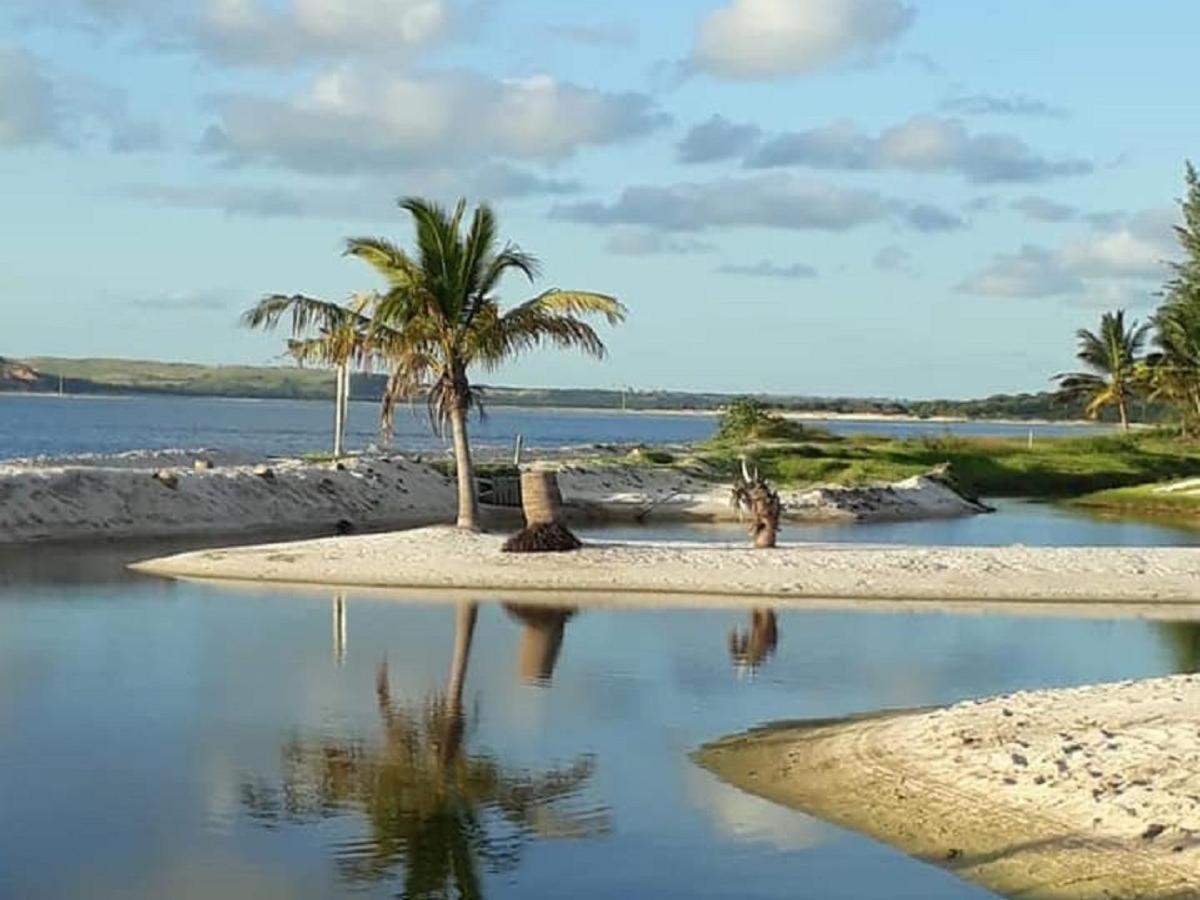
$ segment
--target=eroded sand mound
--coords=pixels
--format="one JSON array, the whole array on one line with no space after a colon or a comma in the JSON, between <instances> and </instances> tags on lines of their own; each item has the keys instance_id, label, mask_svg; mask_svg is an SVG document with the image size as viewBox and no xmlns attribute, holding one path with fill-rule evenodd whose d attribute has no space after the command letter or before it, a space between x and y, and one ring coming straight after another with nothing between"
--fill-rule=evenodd
<instances>
[{"instance_id":1,"label":"eroded sand mound","mask_svg":"<svg viewBox=\"0 0 1200 900\"><path fill-rule=\"evenodd\" d=\"M166 452L123 454L117 457L0 465L0 543L91 538L139 538L295 530L333 530L339 523L348 528L416 525L453 517L455 489L449 480L431 468L399 457L360 457L338 466L293 460L228 465L229 457L206 453L199 456L214 468L196 470L194 453Z\"/></svg>"}]
</instances>

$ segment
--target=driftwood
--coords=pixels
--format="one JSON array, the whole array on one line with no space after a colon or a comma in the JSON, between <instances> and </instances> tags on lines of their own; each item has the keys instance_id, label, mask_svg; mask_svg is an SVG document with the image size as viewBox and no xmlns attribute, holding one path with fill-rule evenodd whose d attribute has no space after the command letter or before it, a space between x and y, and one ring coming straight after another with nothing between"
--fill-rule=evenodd
<instances>
[{"instance_id":1,"label":"driftwood","mask_svg":"<svg viewBox=\"0 0 1200 900\"><path fill-rule=\"evenodd\" d=\"M732 502L741 514L746 513L750 516L749 534L756 549L770 549L776 546L782 507L778 493L760 476L756 469L752 476L743 458L741 479L734 485L732 492Z\"/></svg>"}]
</instances>

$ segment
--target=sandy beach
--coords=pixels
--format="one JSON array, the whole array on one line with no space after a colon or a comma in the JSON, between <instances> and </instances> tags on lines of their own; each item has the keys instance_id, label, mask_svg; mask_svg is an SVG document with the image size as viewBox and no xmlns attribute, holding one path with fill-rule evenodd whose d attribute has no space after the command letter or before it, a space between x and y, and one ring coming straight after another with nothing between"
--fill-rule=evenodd
<instances>
[{"instance_id":1,"label":"sandy beach","mask_svg":"<svg viewBox=\"0 0 1200 900\"><path fill-rule=\"evenodd\" d=\"M844 721L784 724L721 740L698 751L696 761L737 787L872 836L1005 895L1044 898L1194 898L1200 895L1200 676L1179 676L1134 682L1022 693L929 711L886 714Z\"/></svg>"},{"instance_id":2,"label":"sandy beach","mask_svg":"<svg viewBox=\"0 0 1200 900\"><path fill-rule=\"evenodd\" d=\"M1200 599L1200 548L1152 548L925 547L845 545L785 545L774 551L754 551L743 545L642 542L593 544L568 554L506 554L499 551L504 536L466 532L448 527L428 527L408 531L192 552L148 561L138 565L139 570L174 576L374 587L662 594L759 598L834 598L960 601L964 600L1196 605Z\"/></svg>"}]
</instances>

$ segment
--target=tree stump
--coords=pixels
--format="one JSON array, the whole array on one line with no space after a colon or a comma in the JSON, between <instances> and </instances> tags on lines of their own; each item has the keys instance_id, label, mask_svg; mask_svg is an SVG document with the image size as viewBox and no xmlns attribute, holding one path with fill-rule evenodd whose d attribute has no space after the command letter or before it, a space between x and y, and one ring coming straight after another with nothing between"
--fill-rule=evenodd
<instances>
[{"instance_id":1,"label":"tree stump","mask_svg":"<svg viewBox=\"0 0 1200 900\"><path fill-rule=\"evenodd\" d=\"M561 552L579 549L583 544L560 522L562 501L555 471L530 470L521 473L522 505L527 527L506 541L502 549L506 552Z\"/></svg>"},{"instance_id":2,"label":"tree stump","mask_svg":"<svg viewBox=\"0 0 1200 900\"><path fill-rule=\"evenodd\" d=\"M756 472L752 476L744 466L741 480L735 484L732 493L732 500L739 513L746 512L750 518L749 534L756 549L770 549L776 546L782 507L778 493Z\"/></svg>"}]
</instances>

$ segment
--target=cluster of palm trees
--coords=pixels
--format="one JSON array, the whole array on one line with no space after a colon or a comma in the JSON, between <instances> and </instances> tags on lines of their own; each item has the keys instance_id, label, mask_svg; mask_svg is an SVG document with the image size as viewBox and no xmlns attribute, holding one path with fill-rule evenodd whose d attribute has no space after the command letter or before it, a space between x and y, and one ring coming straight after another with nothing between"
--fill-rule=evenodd
<instances>
[{"instance_id":1,"label":"cluster of palm trees","mask_svg":"<svg viewBox=\"0 0 1200 900\"><path fill-rule=\"evenodd\" d=\"M461 199L451 211L422 198L410 197L398 201L415 225L415 247L412 253L384 238L356 237L346 240L345 253L365 261L384 281L383 289L356 295L346 304L300 295L269 295L244 314L243 321L249 328L273 328L288 317L292 331L287 350L298 362L328 365L336 371L335 456L343 453L350 371L379 369L388 375L381 411L381 434L389 440L398 401L424 395L434 431L452 435L458 487L458 526L473 529L478 528L478 505L467 430L468 412L480 407L481 395L468 376L473 366L491 370L517 355L544 344L577 349L601 359L607 348L588 319L597 316L612 326L624 320L626 309L614 297L594 292L553 289L503 310L496 295L502 279L513 272L533 282L540 271L537 259L510 243L501 244L494 213L487 204L477 206L467 221L467 203Z\"/></svg>"},{"instance_id":2,"label":"cluster of palm trees","mask_svg":"<svg viewBox=\"0 0 1200 900\"><path fill-rule=\"evenodd\" d=\"M1170 263L1171 277L1163 288L1161 304L1147 322L1126 321L1124 310L1103 314L1098 332L1079 329L1077 358L1084 364L1085 370L1055 376L1063 396L1086 401L1085 413L1093 419L1109 408L1115 409L1123 430L1129 427L1129 407L1136 397L1166 405L1176 412L1184 435L1200 435L1200 175L1190 163L1186 167L1187 193L1181 204L1183 222L1174 228L1183 251L1182 262ZM1152 350L1143 354L1148 340Z\"/></svg>"}]
</instances>

